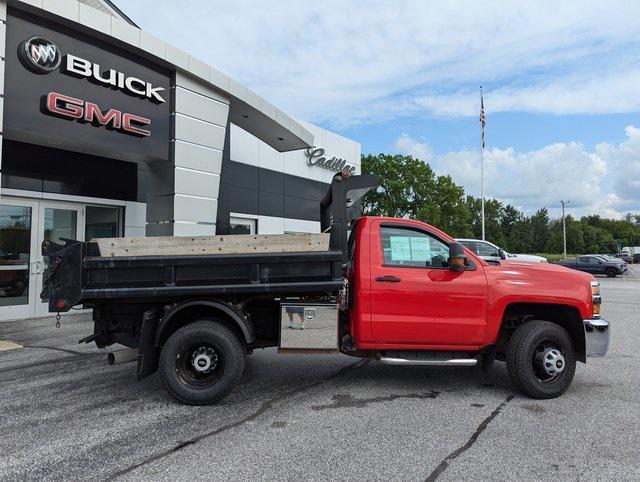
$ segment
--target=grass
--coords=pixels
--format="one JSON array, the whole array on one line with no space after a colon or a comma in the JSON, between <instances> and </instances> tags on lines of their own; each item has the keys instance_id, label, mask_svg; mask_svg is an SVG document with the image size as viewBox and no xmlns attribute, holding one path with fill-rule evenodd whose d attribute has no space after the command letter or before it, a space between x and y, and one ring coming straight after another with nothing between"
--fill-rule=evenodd
<instances>
[{"instance_id":1,"label":"grass","mask_svg":"<svg viewBox=\"0 0 640 482\"><path fill-rule=\"evenodd\" d=\"M564 259L564 255L562 253L558 254L554 253L533 253L536 255L546 257L549 262L558 261ZM567 258L574 258L578 255L572 254L567 254Z\"/></svg>"}]
</instances>

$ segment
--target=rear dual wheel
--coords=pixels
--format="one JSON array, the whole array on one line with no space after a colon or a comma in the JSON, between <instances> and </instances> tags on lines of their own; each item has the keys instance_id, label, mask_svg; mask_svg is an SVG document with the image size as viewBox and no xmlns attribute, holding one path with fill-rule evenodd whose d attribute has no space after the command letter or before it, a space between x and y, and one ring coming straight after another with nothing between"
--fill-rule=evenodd
<instances>
[{"instance_id":1,"label":"rear dual wheel","mask_svg":"<svg viewBox=\"0 0 640 482\"><path fill-rule=\"evenodd\" d=\"M574 377L576 362L575 352L572 340L566 330L559 325L546 321L535 320L526 323L517 328L510 340L507 349L507 368L514 385L528 396L539 399L548 399L558 397L568 389Z\"/></svg>"},{"instance_id":2,"label":"rear dual wheel","mask_svg":"<svg viewBox=\"0 0 640 482\"><path fill-rule=\"evenodd\" d=\"M228 328L219 322L208 320L200 320L184 326L171 335L162 349L159 362L159 370L162 381L166 389L175 399L186 404L201 405L217 402L229 394L242 377L245 364L245 351L237 336Z\"/></svg>"}]
</instances>

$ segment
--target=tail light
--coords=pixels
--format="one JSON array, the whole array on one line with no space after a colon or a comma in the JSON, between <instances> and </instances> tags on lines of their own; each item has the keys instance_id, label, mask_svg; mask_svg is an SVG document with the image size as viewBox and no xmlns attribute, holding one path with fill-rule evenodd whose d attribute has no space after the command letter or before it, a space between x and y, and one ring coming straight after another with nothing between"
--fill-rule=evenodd
<instances>
[{"instance_id":1,"label":"tail light","mask_svg":"<svg viewBox=\"0 0 640 482\"><path fill-rule=\"evenodd\" d=\"M601 305L602 301L600 287L600 283L597 281L591 281L592 306L592 314L593 318L600 318L601 314Z\"/></svg>"}]
</instances>

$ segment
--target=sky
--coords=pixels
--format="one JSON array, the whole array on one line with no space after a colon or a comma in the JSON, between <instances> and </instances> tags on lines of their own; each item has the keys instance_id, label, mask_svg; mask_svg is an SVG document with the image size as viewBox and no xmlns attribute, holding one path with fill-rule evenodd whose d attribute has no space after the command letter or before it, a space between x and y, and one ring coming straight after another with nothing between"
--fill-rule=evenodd
<instances>
[{"instance_id":1,"label":"sky","mask_svg":"<svg viewBox=\"0 0 640 482\"><path fill-rule=\"evenodd\" d=\"M636 0L580 1L330 0L231 0L115 0L116 4L145 30L207 62L258 93L289 114L361 142L363 153L407 153L430 163L438 174L448 174L470 194L480 194L479 86L483 84L486 117L485 194L512 204L530 214L546 206L553 217L559 215L560 200L570 200L569 211L574 217L592 213L619 218L628 212L640 213L640 2Z\"/></svg>"}]
</instances>

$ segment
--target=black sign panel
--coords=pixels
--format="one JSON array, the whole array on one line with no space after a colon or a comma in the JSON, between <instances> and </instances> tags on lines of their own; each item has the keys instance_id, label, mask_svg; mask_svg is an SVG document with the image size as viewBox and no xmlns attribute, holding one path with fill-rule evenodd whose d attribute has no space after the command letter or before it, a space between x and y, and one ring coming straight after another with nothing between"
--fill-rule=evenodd
<instances>
[{"instance_id":1,"label":"black sign panel","mask_svg":"<svg viewBox=\"0 0 640 482\"><path fill-rule=\"evenodd\" d=\"M16 10L10 10L7 20L7 29L4 116L4 136L8 139L54 147L93 155L138 162L169 159L171 87L170 72L99 40Z\"/></svg>"}]
</instances>

